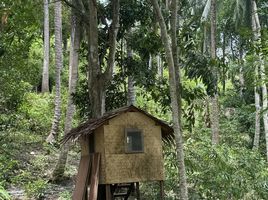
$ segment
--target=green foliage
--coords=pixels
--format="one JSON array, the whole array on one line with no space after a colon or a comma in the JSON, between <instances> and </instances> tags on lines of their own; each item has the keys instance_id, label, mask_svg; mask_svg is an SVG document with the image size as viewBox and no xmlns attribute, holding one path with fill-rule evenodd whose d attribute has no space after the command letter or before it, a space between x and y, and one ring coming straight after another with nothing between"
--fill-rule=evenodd
<instances>
[{"instance_id":1,"label":"green foliage","mask_svg":"<svg viewBox=\"0 0 268 200\"><path fill-rule=\"evenodd\" d=\"M1 183L0 185L0 199L3 200L11 200L11 198L7 191L1 186Z\"/></svg>"},{"instance_id":2,"label":"green foliage","mask_svg":"<svg viewBox=\"0 0 268 200\"><path fill-rule=\"evenodd\" d=\"M22 102L20 107L19 108L19 112L20 112L24 115L24 119L23 120L25 125L29 126L27 128L33 131L40 132L44 132L46 133L49 129L51 125L51 121L53 113L53 96L50 94L45 94L27 93L24 97L23 102Z\"/></svg>"},{"instance_id":3,"label":"green foliage","mask_svg":"<svg viewBox=\"0 0 268 200\"><path fill-rule=\"evenodd\" d=\"M182 119L186 121L182 124L184 124L184 128L192 132L197 120L197 115L198 113L202 113L204 109L204 105L202 102L206 97L207 96L205 87L204 85L199 83L199 81L183 80L182 85L182 101L183 99L182 108Z\"/></svg>"},{"instance_id":4,"label":"green foliage","mask_svg":"<svg viewBox=\"0 0 268 200\"><path fill-rule=\"evenodd\" d=\"M62 191L64 192L60 192L58 200L71 200L72 199L72 195L70 191Z\"/></svg>"},{"instance_id":5,"label":"green foliage","mask_svg":"<svg viewBox=\"0 0 268 200\"><path fill-rule=\"evenodd\" d=\"M1 104L0 112L3 113L9 110L15 110L21 102L23 97L26 92L28 92L31 86L26 82L22 81L16 82L12 80L9 80L11 84L3 83L2 85L0 80L1 87L0 94L0 106ZM2 76L5 77L5 75Z\"/></svg>"},{"instance_id":6,"label":"green foliage","mask_svg":"<svg viewBox=\"0 0 268 200\"><path fill-rule=\"evenodd\" d=\"M266 166L266 162L260 154L249 149L241 147L232 147L225 144L214 147L211 146L210 135L206 130L201 130L198 134L188 139L185 146L187 171L190 199L265 199L268 191L267 183L268 170ZM165 186L167 199L173 199L176 197L178 182L177 165L175 161L175 149L169 147L165 153L166 161L165 159L166 177Z\"/></svg>"},{"instance_id":7,"label":"green foliage","mask_svg":"<svg viewBox=\"0 0 268 200\"><path fill-rule=\"evenodd\" d=\"M140 29L135 30L129 39L130 45L131 46L133 50L137 51L141 57L148 57L150 53L151 54L155 55L160 52L161 52L162 49L160 48L162 47L160 35L154 30L151 30L151 28L145 27L140 27Z\"/></svg>"},{"instance_id":8,"label":"green foliage","mask_svg":"<svg viewBox=\"0 0 268 200\"><path fill-rule=\"evenodd\" d=\"M0 72L0 112L6 112L6 110L16 110L23 97L24 93L32 89L32 85L38 83L35 81L39 80L39 66L29 62L29 56L33 46L32 43L36 37L40 37L38 22L38 17L40 14L39 9L41 8L37 2L27 0L22 3L21 1L14 3L14 1L6 0L1 3L1 10L6 10L7 16L7 23L1 31L0 39L1 47L1 52L0 63L1 67Z\"/></svg>"},{"instance_id":9,"label":"green foliage","mask_svg":"<svg viewBox=\"0 0 268 200\"><path fill-rule=\"evenodd\" d=\"M254 129L254 86L260 86L264 83L255 81L254 68L259 55L263 60L268 53L267 42L267 0L257 1L262 31L262 39L253 45L250 23L250 2L239 0L235 1L225 0L219 2L217 12L217 46L218 60L213 60L208 56L209 36L209 27L207 23L202 24L200 18L206 1L190 1L182 0L180 4L180 24L178 34L179 53L182 79L182 99L183 112L182 126L185 138L185 150L190 199L266 199L268 191L267 186L267 164L264 159L264 136L261 134L261 145L259 151L251 151ZM25 187L27 193L30 198L42 198L48 185L49 170L57 157L57 147L43 146L42 144L50 129L53 112L53 94L36 94L40 89L40 85L43 57L42 21L43 19L42 0L3 0L0 4L0 17L7 11L8 16L6 25L0 24L0 167L0 199L11 199L4 189L11 184ZM115 74L106 94L106 109L110 110L126 104L127 88L127 76L134 76L138 106L167 121L171 120L169 89L165 58L159 32L150 2L141 0L135 1L121 0L120 5L120 24L117 49ZM215 92L215 77L212 71L216 66L222 80L231 85L220 99L221 105L221 143L216 147L211 146L210 130L203 126L203 116L205 105L204 97ZM87 70L88 48L85 40L82 40L80 59L79 82L75 99L81 118L90 116L90 104L88 94ZM99 56L103 71L107 65L107 56L108 30L111 20L111 1L100 1L98 5L99 37ZM174 146L165 146L166 190L166 199L178 199L178 174ZM141 184L143 199L158 199L159 186L155 183ZM67 65L68 59L65 55L62 76L63 114L66 109L68 74ZM69 7L64 7L63 16L63 39L66 48L69 35ZM241 87L238 75L242 65L245 82L243 96L239 94ZM163 78L158 75L158 67L155 55L160 55L164 72ZM168 26L169 13L163 0L161 6ZM54 86L53 56L50 68L50 84ZM71 199L71 194L66 191L59 194L60 199ZM66 175L72 175L77 169L73 166L68 166ZM129 58L126 52L126 45L133 49L133 57ZM230 108L235 112L230 116L225 116L225 111ZM69 160L77 160L77 152L75 152ZM226 49L225 59L223 59L222 51L224 44ZM245 58L240 60L240 47ZM53 46L53 30L51 30L51 41ZM62 115L61 127L63 127L64 115ZM149 58L152 62L149 69ZM55 54L51 47L51 55Z\"/></svg>"},{"instance_id":10,"label":"green foliage","mask_svg":"<svg viewBox=\"0 0 268 200\"><path fill-rule=\"evenodd\" d=\"M37 199L42 199L44 196L45 189L46 189L48 185L47 181L46 181L42 179L38 179L34 181L29 183L25 186L25 190L28 197L33 197Z\"/></svg>"},{"instance_id":11,"label":"green foliage","mask_svg":"<svg viewBox=\"0 0 268 200\"><path fill-rule=\"evenodd\" d=\"M2 151L3 150L1 149L6 147L2 144L0 147L0 153L1 151L0 158L0 185L4 186L8 184L7 183L11 181L11 178L14 172L18 167L18 161L15 160L10 157L12 156L7 155L6 152Z\"/></svg>"},{"instance_id":12,"label":"green foliage","mask_svg":"<svg viewBox=\"0 0 268 200\"><path fill-rule=\"evenodd\" d=\"M143 183L140 185L141 195L141 199L146 199L157 200L161 199L159 197L159 183L157 182L149 182L147 183ZM168 198L164 198L168 200L170 199Z\"/></svg>"},{"instance_id":13,"label":"green foliage","mask_svg":"<svg viewBox=\"0 0 268 200\"><path fill-rule=\"evenodd\" d=\"M152 10L151 10L148 2L146 1L140 0L136 1L130 0L132 1L127 0L123 0L121 1L120 2L121 6L120 13L120 23L121 27L119 32L119 36L125 32L130 31L128 30L136 24L134 23L140 22L142 25L149 24L149 23L152 19L152 14L153 14Z\"/></svg>"},{"instance_id":14,"label":"green foliage","mask_svg":"<svg viewBox=\"0 0 268 200\"><path fill-rule=\"evenodd\" d=\"M267 180L264 178L267 176L266 161L257 153L245 148L231 148L226 145L222 145L212 148L209 141L206 142L202 141L194 143L193 141L189 141L190 148L186 148L188 153L186 157L187 166L189 166L188 171L189 182L193 185L191 189L194 194L206 199L244 199L246 196L254 199L261 199L265 198L264 194L267 193Z\"/></svg>"},{"instance_id":15,"label":"green foliage","mask_svg":"<svg viewBox=\"0 0 268 200\"><path fill-rule=\"evenodd\" d=\"M189 199L265 199L268 191L268 172L267 163L261 152L252 150L252 136L254 117L254 113L251 106L243 106L234 109L234 113L229 116L221 116L221 144L217 146L211 146L211 134L210 129L202 127L202 124L198 123L190 134L184 131L185 137L185 159L187 171L187 179L189 187ZM178 196L178 186L179 182L178 175L178 167L176 159L175 147L172 145L166 145L164 149L165 161L165 191L166 199L176 199ZM142 197L149 199L157 199L156 195L159 191L159 186L154 183L142 184Z\"/></svg>"}]
</instances>

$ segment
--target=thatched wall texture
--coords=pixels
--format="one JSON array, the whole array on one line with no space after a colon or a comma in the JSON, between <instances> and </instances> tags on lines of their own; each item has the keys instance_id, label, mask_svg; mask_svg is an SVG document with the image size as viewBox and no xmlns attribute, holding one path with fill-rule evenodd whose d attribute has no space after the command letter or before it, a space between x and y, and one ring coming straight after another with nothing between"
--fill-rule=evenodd
<instances>
[{"instance_id":1,"label":"thatched wall texture","mask_svg":"<svg viewBox=\"0 0 268 200\"><path fill-rule=\"evenodd\" d=\"M117 183L136 182L145 181L164 180L163 167L162 142L161 127L156 125L155 121L140 112L127 112L109 120L107 124L102 126L94 131L95 148L95 152L100 152L101 154L100 184L110 184ZM144 153L126 153L125 148L125 128L136 128L142 130L144 145Z\"/></svg>"}]
</instances>

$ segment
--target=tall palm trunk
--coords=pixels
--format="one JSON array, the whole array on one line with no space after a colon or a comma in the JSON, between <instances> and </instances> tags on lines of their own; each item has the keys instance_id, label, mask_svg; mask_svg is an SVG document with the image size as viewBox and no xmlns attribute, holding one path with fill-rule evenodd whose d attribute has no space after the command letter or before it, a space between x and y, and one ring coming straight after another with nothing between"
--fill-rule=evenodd
<instances>
[{"instance_id":1,"label":"tall palm trunk","mask_svg":"<svg viewBox=\"0 0 268 200\"><path fill-rule=\"evenodd\" d=\"M240 63L239 61L240 66L239 71L239 75L240 91L240 95L241 99L243 98L244 94L245 86L244 71L244 53L242 44L240 45L239 54L239 59Z\"/></svg>"},{"instance_id":2,"label":"tall palm trunk","mask_svg":"<svg viewBox=\"0 0 268 200\"><path fill-rule=\"evenodd\" d=\"M255 110L256 108L255 115L255 132L254 136L253 149L257 149L259 148L260 134L260 113L261 109L260 102L260 96L259 91L257 85L256 85L259 79L259 72L257 64L255 67L255 84L254 88L255 106Z\"/></svg>"},{"instance_id":3,"label":"tall palm trunk","mask_svg":"<svg viewBox=\"0 0 268 200\"><path fill-rule=\"evenodd\" d=\"M75 105L73 101L73 96L76 92L76 86L78 78L79 53L81 34L81 28L78 20L73 11L72 15L72 19L71 26L72 26L71 33L70 54L69 61L69 85L68 100L66 116L65 121L64 131L64 135L65 135L71 130L72 126L73 114L74 116L75 110ZM58 161L56 167L53 172L53 179L56 180L60 179L63 176L65 169L66 162L70 144L68 142L66 143L65 143L61 150Z\"/></svg>"},{"instance_id":4,"label":"tall palm trunk","mask_svg":"<svg viewBox=\"0 0 268 200\"><path fill-rule=\"evenodd\" d=\"M258 84L259 80L259 67L258 63L254 63L255 65L255 84L254 88L255 106L255 110L256 108L255 115L255 131L253 145L253 149L257 149L259 148L260 134L260 114L261 110L260 101L260 96L257 84ZM252 6L252 14L251 18L253 35L253 39L257 42L258 38L258 33L256 25L254 10L256 10L253 8L254 4L254 1L251 1Z\"/></svg>"},{"instance_id":5,"label":"tall palm trunk","mask_svg":"<svg viewBox=\"0 0 268 200\"><path fill-rule=\"evenodd\" d=\"M44 56L43 63L42 83L41 90L43 92L49 92L49 48L50 44L49 39L49 0L44 0L44 37L44 45L43 52Z\"/></svg>"},{"instance_id":6,"label":"tall palm trunk","mask_svg":"<svg viewBox=\"0 0 268 200\"><path fill-rule=\"evenodd\" d=\"M158 76L161 80L163 77L163 67L162 62L161 55L159 52L156 57L157 61L158 75Z\"/></svg>"},{"instance_id":7,"label":"tall palm trunk","mask_svg":"<svg viewBox=\"0 0 268 200\"><path fill-rule=\"evenodd\" d=\"M268 160L268 116L267 109L268 105L267 96L267 89L265 81L266 78L264 65L263 60L261 60L260 67L260 74L262 85L261 84L262 94L262 99L263 117L264 128L265 134L266 146L266 150L267 162Z\"/></svg>"},{"instance_id":8,"label":"tall palm trunk","mask_svg":"<svg viewBox=\"0 0 268 200\"><path fill-rule=\"evenodd\" d=\"M266 77L265 72L264 62L262 57L260 55L258 58L258 62L256 63L256 67L258 67L259 65L260 73L261 84L262 94L262 99L263 117L264 129L265 133L266 145L266 150L267 162L268 160L268 118L267 109L268 105L267 96L267 89L265 81ZM251 1L252 5L252 29L254 37L254 42L256 42L256 43L261 41L261 28L258 14L257 9L257 5L255 0L253 0ZM256 142L255 139L254 137L254 142L258 143L257 138L259 141L259 137L257 134L256 138ZM257 109L256 111L256 116L257 114ZM257 68L258 69L254 71L256 71L259 69Z\"/></svg>"},{"instance_id":9,"label":"tall palm trunk","mask_svg":"<svg viewBox=\"0 0 268 200\"><path fill-rule=\"evenodd\" d=\"M175 136L176 147L178 166L179 166L180 186L180 195L182 200L188 199L188 193L187 186L186 173L184 159L183 141L181 125L180 123L179 116L178 100L177 97L178 97L177 93L175 73L174 63L171 45L169 36L168 35L166 25L161 11L157 0L151 0L151 2L153 6L160 26L161 32L161 36L165 51L169 70L169 79L170 89L171 101L172 113L173 125Z\"/></svg>"},{"instance_id":10,"label":"tall palm trunk","mask_svg":"<svg viewBox=\"0 0 268 200\"><path fill-rule=\"evenodd\" d=\"M136 97L135 88L134 83L135 83L133 75L129 75L128 78L128 95L127 97L128 101L128 105L135 105ZM130 46L131 45L127 45L127 53L128 59L132 59L133 55L133 52Z\"/></svg>"},{"instance_id":11,"label":"tall palm trunk","mask_svg":"<svg viewBox=\"0 0 268 200\"><path fill-rule=\"evenodd\" d=\"M55 103L54 118L52 123L52 127L49 135L46 140L49 143L54 143L57 138L59 132L59 128L61 115L61 94L60 96L61 90L61 71L63 63L62 48L62 14L61 16L62 6L61 1L56 1L55 4L55 21L54 19L55 27L55 63L56 69L55 98Z\"/></svg>"},{"instance_id":12,"label":"tall palm trunk","mask_svg":"<svg viewBox=\"0 0 268 200\"><path fill-rule=\"evenodd\" d=\"M136 99L135 89L134 82L135 84L134 80L134 77L132 76L128 76L128 105L135 105Z\"/></svg>"},{"instance_id":13,"label":"tall palm trunk","mask_svg":"<svg viewBox=\"0 0 268 200\"><path fill-rule=\"evenodd\" d=\"M226 35L227 34L223 33L223 41L222 50L223 54L222 59L224 67L222 69L222 93L223 97L225 95L226 87L227 71L225 64L226 62L225 63L226 57Z\"/></svg>"},{"instance_id":14,"label":"tall palm trunk","mask_svg":"<svg viewBox=\"0 0 268 200\"><path fill-rule=\"evenodd\" d=\"M212 97L211 98L210 120L211 120L212 140L212 144L215 145L219 143L219 116L218 99L217 82L218 84L217 75L218 77L216 66L213 67L214 85L214 93ZM214 60L216 60L216 0L211 0L211 58Z\"/></svg>"}]
</instances>

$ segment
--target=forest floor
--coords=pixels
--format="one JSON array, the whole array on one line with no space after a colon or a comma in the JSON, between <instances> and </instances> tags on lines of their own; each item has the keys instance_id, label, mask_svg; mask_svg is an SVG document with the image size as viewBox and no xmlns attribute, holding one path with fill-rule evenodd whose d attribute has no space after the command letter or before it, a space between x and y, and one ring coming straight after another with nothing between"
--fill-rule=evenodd
<instances>
[{"instance_id":1,"label":"forest floor","mask_svg":"<svg viewBox=\"0 0 268 200\"><path fill-rule=\"evenodd\" d=\"M52 177L52 173L58 159L60 148L53 147L43 143L44 139L40 137L30 138L25 135L17 141L16 137L9 138L14 147L7 151L10 155L6 162L6 166L12 165L12 171L7 174L9 180L7 190L10 195L12 200L43 199L59 200L70 199L71 194L74 187L76 173L79 162L79 153L76 144L74 147L69 153L66 167L65 176L60 182L54 183L51 181Z\"/></svg>"},{"instance_id":2,"label":"forest floor","mask_svg":"<svg viewBox=\"0 0 268 200\"><path fill-rule=\"evenodd\" d=\"M65 171L65 175L62 180L56 183L52 182L52 174L58 159L60 150L60 146L55 147L44 143L45 139L44 137L25 133L23 134L15 133L17 134L10 134L1 141L0 142L0 151L1 153L5 144L9 143L10 147L3 152L7 156L3 163L7 169L6 176L7 177L6 188L12 200L33 200L37 199L56 200L70 200L72 192L74 188L76 176L80 158L80 148L78 144L73 145L69 153ZM0 171L2 166L0 162ZM136 199L133 196L132 199Z\"/></svg>"},{"instance_id":3,"label":"forest floor","mask_svg":"<svg viewBox=\"0 0 268 200\"><path fill-rule=\"evenodd\" d=\"M62 199L62 200L65 198L63 198L59 195L67 191L69 191L71 192L73 190L74 184L73 180L69 179L69 180L66 179L65 181L57 184L49 184L49 185L44 191L42 197L39 198L42 199L53 200ZM34 197L28 197L25 191L25 190L20 187L16 186L11 186L8 190L12 200L18 200L37 199Z\"/></svg>"}]
</instances>

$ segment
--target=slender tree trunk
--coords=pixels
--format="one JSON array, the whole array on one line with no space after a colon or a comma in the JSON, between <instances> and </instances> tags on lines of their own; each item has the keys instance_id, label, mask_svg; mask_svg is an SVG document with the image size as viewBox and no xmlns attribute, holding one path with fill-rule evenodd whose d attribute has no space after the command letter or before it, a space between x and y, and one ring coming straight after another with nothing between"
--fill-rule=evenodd
<instances>
[{"instance_id":1,"label":"slender tree trunk","mask_svg":"<svg viewBox=\"0 0 268 200\"><path fill-rule=\"evenodd\" d=\"M214 85L214 93L212 97L211 98L210 120L211 120L212 139L212 143L213 145L217 145L219 142L219 113L218 102L217 79L217 75L218 77L216 66L213 67ZM211 0L211 58L214 60L216 60L216 0Z\"/></svg>"},{"instance_id":2,"label":"slender tree trunk","mask_svg":"<svg viewBox=\"0 0 268 200\"><path fill-rule=\"evenodd\" d=\"M256 108L255 115L255 132L254 136L253 149L257 149L259 148L260 134L260 113L261 109L260 102L260 96L257 85L256 86L258 79L259 81L258 74L258 67L256 64L255 69L255 83L256 81L254 88L255 105L255 110Z\"/></svg>"},{"instance_id":3,"label":"slender tree trunk","mask_svg":"<svg viewBox=\"0 0 268 200\"><path fill-rule=\"evenodd\" d=\"M44 56L43 65L42 82L41 90L44 94L44 92L49 92L49 48L50 44L49 40L49 0L44 0L44 46L43 50Z\"/></svg>"},{"instance_id":4,"label":"slender tree trunk","mask_svg":"<svg viewBox=\"0 0 268 200\"><path fill-rule=\"evenodd\" d=\"M128 105L135 105L136 99L135 88L134 84L134 80L133 76L128 76Z\"/></svg>"},{"instance_id":5,"label":"slender tree trunk","mask_svg":"<svg viewBox=\"0 0 268 200\"><path fill-rule=\"evenodd\" d=\"M179 110L178 105L176 83L175 72L174 63L171 45L169 36L168 35L166 25L161 11L158 4L157 0L151 0L151 2L153 6L160 26L161 32L161 37L163 42L169 69L169 79L170 89L171 101L172 113L173 125L175 136L176 147L177 155L177 159L179 167L180 185L180 195L182 200L188 199L187 181L186 174L184 159L183 140L181 126L179 118Z\"/></svg>"},{"instance_id":6,"label":"slender tree trunk","mask_svg":"<svg viewBox=\"0 0 268 200\"><path fill-rule=\"evenodd\" d=\"M75 111L75 105L73 101L73 96L76 92L76 86L78 78L79 53L81 34L81 30L80 23L78 19L75 15L74 11L72 12L71 33L70 53L69 62L69 85L68 100L66 116L65 121L64 131L64 135L65 135L71 130L72 126L72 122ZM65 169L70 143L68 142L63 145L63 146L60 153L57 165L53 172L53 178L54 180L58 180L63 177L63 176Z\"/></svg>"},{"instance_id":7,"label":"slender tree trunk","mask_svg":"<svg viewBox=\"0 0 268 200\"><path fill-rule=\"evenodd\" d=\"M256 64L256 68L257 68L255 71L256 75L258 75L258 67L259 65L260 73L261 84L262 94L262 101L263 117L264 129L265 133L266 145L266 150L267 162L268 160L268 118L267 109L268 105L267 96L267 89L265 81L266 77L265 72L264 62L262 57L260 55L256 55L259 56ZM257 43L261 41L261 28L258 14L257 9L256 1L254 0L252 0L252 28L254 36L254 42ZM256 142L254 137L254 147L257 148L258 146L259 140L259 136L257 132L257 135L255 130ZM255 102L256 105L259 102ZM256 110L256 116L257 114L257 108ZM256 118L257 120L257 115Z\"/></svg>"},{"instance_id":8,"label":"slender tree trunk","mask_svg":"<svg viewBox=\"0 0 268 200\"><path fill-rule=\"evenodd\" d=\"M255 84L254 88L255 104L256 111L255 114L255 132L254 136L253 149L257 149L259 148L260 132L260 113L261 109L260 102L260 96L257 84L258 84L259 80L259 68L258 63L254 63L255 65ZM252 1L252 15L251 17L252 23L253 37L254 41L258 40L258 36L256 31L256 22L254 16L254 11L255 9L253 8L254 4L254 1Z\"/></svg>"},{"instance_id":9,"label":"slender tree trunk","mask_svg":"<svg viewBox=\"0 0 268 200\"><path fill-rule=\"evenodd\" d=\"M244 70L244 63L243 59L244 55L242 44L241 43L239 53L239 57L240 63L239 61L240 66L239 71L239 75L240 91L240 95L241 99L243 99L245 86L244 72L243 68Z\"/></svg>"},{"instance_id":10,"label":"slender tree trunk","mask_svg":"<svg viewBox=\"0 0 268 200\"><path fill-rule=\"evenodd\" d=\"M153 59L151 54L149 54L148 67L149 71L150 70L152 69Z\"/></svg>"},{"instance_id":11,"label":"slender tree trunk","mask_svg":"<svg viewBox=\"0 0 268 200\"><path fill-rule=\"evenodd\" d=\"M178 21L178 0L172 0L171 3L171 18L170 22L171 34L172 52L174 64L175 74L177 95L178 97L178 108L179 115L178 117L180 125L181 123L181 116L182 110L181 105L182 107L181 98L181 74L179 64L178 48L177 39Z\"/></svg>"},{"instance_id":12,"label":"slender tree trunk","mask_svg":"<svg viewBox=\"0 0 268 200\"><path fill-rule=\"evenodd\" d=\"M226 85L226 72L227 72L225 64L226 52L226 35L227 34L223 33L223 45L222 49L223 53L222 62L223 60L223 66L224 66L222 70L222 94L225 95Z\"/></svg>"},{"instance_id":13,"label":"slender tree trunk","mask_svg":"<svg viewBox=\"0 0 268 200\"><path fill-rule=\"evenodd\" d=\"M158 74L159 78L162 79L163 77L163 68L162 61L160 53L158 53L156 57L157 59Z\"/></svg>"},{"instance_id":14,"label":"slender tree trunk","mask_svg":"<svg viewBox=\"0 0 268 200\"><path fill-rule=\"evenodd\" d=\"M263 60L261 60L260 67L260 75L262 83L261 87L262 89L262 99L263 117L264 128L265 134L266 146L266 150L267 162L268 160L268 115L267 110L268 106L267 95L267 89L265 81L266 77L265 73L265 69L264 65Z\"/></svg>"},{"instance_id":15,"label":"slender tree trunk","mask_svg":"<svg viewBox=\"0 0 268 200\"><path fill-rule=\"evenodd\" d=\"M204 28L203 39L203 43L202 52L204 54L206 54L207 50L207 27L205 23Z\"/></svg>"},{"instance_id":16,"label":"slender tree trunk","mask_svg":"<svg viewBox=\"0 0 268 200\"><path fill-rule=\"evenodd\" d=\"M55 102L54 119L52 125L51 131L49 135L46 140L49 143L53 143L57 139L59 131L60 120L61 116L61 94L60 96L61 90L61 71L63 63L62 48L62 14L61 16L62 6L61 1L56 1L55 4L55 21L54 19L55 25L55 55L56 75L55 96Z\"/></svg>"},{"instance_id":17,"label":"slender tree trunk","mask_svg":"<svg viewBox=\"0 0 268 200\"><path fill-rule=\"evenodd\" d=\"M128 105L135 105L136 98L135 87L134 85L135 83L133 75L129 75L128 78L128 98L127 96L128 101ZM127 53L128 59L132 59L133 55L133 52L130 46L131 45L127 45Z\"/></svg>"},{"instance_id":18,"label":"slender tree trunk","mask_svg":"<svg viewBox=\"0 0 268 200\"><path fill-rule=\"evenodd\" d=\"M207 94L207 96L204 102L205 106L204 119L204 124L207 128L211 128L210 111L210 98ZM205 23L203 27L204 28L203 33L203 39L202 54L205 55L208 51L208 27L206 23ZM207 1L206 6L210 4L207 4L210 2L208 2Z\"/></svg>"}]
</instances>

